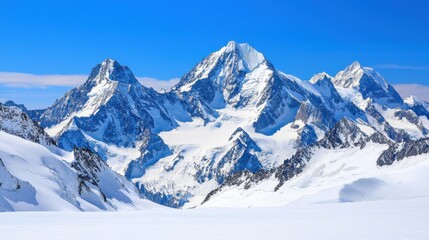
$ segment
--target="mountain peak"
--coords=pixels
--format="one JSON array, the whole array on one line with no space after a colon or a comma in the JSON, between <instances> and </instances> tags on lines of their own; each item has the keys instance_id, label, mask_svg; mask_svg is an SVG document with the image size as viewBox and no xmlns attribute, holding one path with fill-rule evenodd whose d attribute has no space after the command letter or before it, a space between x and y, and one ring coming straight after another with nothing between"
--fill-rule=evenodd
<instances>
[{"instance_id":1,"label":"mountain peak","mask_svg":"<svg viewBox=\"0 0 429 240\"><path fill-rule=\"evenodd\" d=\"M360 63L361 62L356 61L355 60L352 64L347 67L345 71L351 71L361 69L362 67Z\"/></svg>"},{"instance_id":2,"label":"mountain peak","mask_svg":"<svg viewBox=\"0 0 429 240\"><path fill-rule=\"evenodd\" d=\"M413 106L421 102L416 96L411 95L411 96L408 97L404 99L404 102L409 105L412 106Z\"/></svg>"},{"instance_id":3,"label":"mountain peak","mask_svg":"<svg viewBox=\"0 0 429 240\"><path fill-rule=\"evenodd\" d=\"M266 60L262 53L259 52L247 43L241 43L239 44L234 41L230 41L230 42L218 52L220 57L224 54L236 53L238 55L239 59L247 70L251 71L257 67Z\"/></svg>"},{"instance_id":4,"label":"mountain peak","mask_svg":"<svg viewBox=\"0 0 429 240\"><path fill-rule=\"evenodd\" d=\"M237 46L238 44L234 41L232 40L231 42L230 40L226 46L227 49L230 50L234 50Z\"/></svg>"},{"instance_id":5,"label":"mountain peak","mask_svg":"<svg viewBox=\"0 0 429 240\"><path fill-rule=\"evenodd\" d=\"M361 65L357 60L336 75L333 80L334 85L345 88L351 88L358 87L360 83L360 81L363 75L364 71Z\"/></svg>"},{"instance_id":6,"label":"mountain peak","mask_svg":"<svg viewBox=\"0 0 429 240\"><path fill-rule=\"evenodd\" d=\"M128 67L124 66L120 64L115 60L108 58L107 58L100 64L99 64L95 67L93 69L89 78L89 79L97 82L101 81L105 79L113 81L122 82L122 83L131 84L138 82L138 81Z\"/></svg>"},{"instance_id":7,"label":"mountain peak","mask_svg":"<svg viewBox=\"0 0 429 240\"><path fill-rule=\"evenodd\" d=\"M111 71L114 71L116 69L125 68L127 67L123 66L116 61L116 60L108 58L106 58L101 64L101 66L106 68L107 69Z\"/></svg>"},{"instance_id":8,"label":"mountain peak","mask_svg":"<svg viewBox=\"0 0 429 240\"><path fill-rule=\"evenodd\" d=\"M259 147L248 134L245 130L240 127L238 127L233 133L230 137L229 140L230 142L234 142L239 143L257 150L259 151L260 149Z\"/></svg>"},{"instance_id":9,"label":"mountain peak","mask_svg":"<svg viewBox=\"0 0 429 240\"><path fill-rule=\"evenodd\" d=\"M310 83L314 84L318 82L319 81L326 80L331 81L332 79L332 77L328 74L326 72L322 72L317 74L316 74L310 79Z\"/></svg>"},{"instance_id":10,"label":"mountain peak","mask_svg":"<svg viewBox=\"0 0 429 240\"><path fill-rule=\"evenodd\" d=\"M359 92L360 96L359 98L364 98L362 99L371 98L375 104L376 103L388 106L394 108L403 105L404 103L398 92L376 71L372 68L366 67L362 67L358 62L354 62L344 70L339 72L332 80L333 84L338 88L342 88L353 89Z\"/></svg>"},{"instance_id":11,"label":"mountain peak","mask_svg":"<svg viewBox=\"0 0 429 240\"><path fill-rule=\"evenodd\" d=\"M256 74L251 75L256 69L260 69L265 75L258 74L262 79L262 76L269 76L264 79L268 79L271 73L275 71L272 65L267 61L263 55L248 44L244 43L239 44L234 41L230 41L226 46L206 57L189 72L183 76L175 88L181 92L196 91L208 103L213 103L215 96L220 96L224 99L216 98L215 106L221 106L241 93L241 89L246 82L251 82L256 80Z\"/></svg>"},{"instance_id":12,"label":"mountain peak","mask_svg":"<svg viewBox=\"0 0 429 240\"><path fill-rule=\"evenodd\" d=\"M370 79L374 83L380 86L386 92L388 88L388 84L384 78L378 73L374 69L367 67L362 67L358 61L355 61L344 70L339 72L334 78L333 81L334 85L345 88L359 88L363 79L367 80Z\"/></svg>"},{"instance_id":13,"label":"mountain peak","mask_svg":"<svg viewBox=\"0 0 429 240\"><path fill-rule=\"evenodd\" d=\"M24 112L28 112L28 110L24 104L18 104L11 100L6 101L4 104L4 105L8 107L15 107L19 109Z\"/></svg>"},{"instance_id":14,"label":"mountain peak","mask_svg":"<svg viewBox=\"0 0 429 240\"><path fill-rule=\"evenodd\" d=\"M110 58L106 58L101 64L103 65L110 64L117 64L119 63L115 60Z\"/></svg>"},{"instance_id":15,"label":"mountain peak","mask_svg":"<svg viewBox=\"0 0 429 240\"><path fill-rule=\"evenodd\" d=\"M248 134L241 127L238 127L233 133L230 137L229 140L230 141L237 139L243 138L246 139L250 138Z\"/></svg>"}]
</instances>

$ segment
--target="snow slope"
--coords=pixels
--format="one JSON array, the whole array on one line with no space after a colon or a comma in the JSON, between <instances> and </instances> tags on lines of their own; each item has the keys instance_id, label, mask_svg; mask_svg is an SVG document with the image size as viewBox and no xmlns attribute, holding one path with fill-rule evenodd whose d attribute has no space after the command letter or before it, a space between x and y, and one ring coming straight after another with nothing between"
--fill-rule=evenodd
<instances>
[{"instance_id":1,"label":"snow slope","mask_svg":"<svg viewBox=\"0 0 429 240\"><path fill-rule=\"evenodd\" d=\"M77 170L71 167L72 163L77 161L72 153L61 150L53 146L46 147L0 131L0 158L4 164L0 164L0 196L0 211L92 211L126 209L136 209L152 205L149 201L141 199L136 188L123 177L107 168L99 172L98 188L86 182L79 180ZM85 191L79 192L80 183L85 185ZM11 187L17 183L19 187ZM4 186L4 182L9 183Z\"/></svg>"}]
</instances>

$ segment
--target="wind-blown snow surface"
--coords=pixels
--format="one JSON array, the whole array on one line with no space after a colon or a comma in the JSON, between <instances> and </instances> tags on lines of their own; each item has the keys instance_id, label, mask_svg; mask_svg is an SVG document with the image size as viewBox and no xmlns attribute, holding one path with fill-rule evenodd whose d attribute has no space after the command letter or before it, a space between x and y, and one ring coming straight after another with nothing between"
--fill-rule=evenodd
<instances>
[{"instance_id":1,"label":"wind-blown snow surface","mask_svg":"<svg viewBox=\"0 0 429 240\"><path fill-rule=\"evenodd\" d=\"M364 239L369 240L387 239L392 240L407 239L420 240L429 239L429 217L428 213L429 197L420 198L378 201L345 202L347 203L329 202L310 203L302 201L282 207L253 208L243 209L217 208L203 208L187 210L161 209L150 209L142 211L84 213L64 212L36 212L0 213L0 230L2 239L26 240L30 235L33 240L46 240L89 239L93 240L126 239L169 239L210 240L215 239L278 240L306 240Z\"/></svg>"}]
</instances>

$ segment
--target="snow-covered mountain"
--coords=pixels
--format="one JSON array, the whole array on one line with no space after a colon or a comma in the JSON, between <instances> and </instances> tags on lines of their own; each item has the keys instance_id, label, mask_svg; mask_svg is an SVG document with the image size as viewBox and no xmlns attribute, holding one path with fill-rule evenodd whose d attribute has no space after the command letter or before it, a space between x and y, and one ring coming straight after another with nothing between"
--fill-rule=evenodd
<instances>
[{"instance_id":1,"label":"snow-covered mountain","mask_svg":"<svg viewBox=\"0 0 429 240\"><path fill-rule=\"evenodd\" d=\"M359 62L354 62L344 70L339 72L333 79L334 85L340 88L357 90L355 94L361 96L354 96L355 98L360 97L364 99L370 98L373 102L384 105L388 107L395 107L403 105L403 100L395 89L378 73L374 69L367 67L362 67Z\"/></svg>"},{"instance_id":2,"label":"snow-covered mountain","mask_svg":"<svg viewBox=\"0 0 429 240\"><path fill-rule=\"evenodd\" d=\"M50 107L46 109L38 119L41 125L46 128L48 133L56 139L60 148L71 151L75 146L89 148L97 152L103 159L108 161L117 172L125 173L127 164L131 161L139 159L145 162L154 161L150 158L158 157L155 149L151 149L150 144L154 141L147 141L157 137L151 133L171 129L177 125L176 121L166 109L167 105L157 92L141 85L128 68L111 59L106 60L94 67L88 79L84 84L68 92Z\"/></svg>"},{"instance_id":3,"label":"snow-covered mountain","mask_svg":"<svg viewBox=\"0 0 429 240\"><path fill-rule=\"evenodd\" d=\"M401 141L405 139L417 139L426 136L428 133L427 127L413 110L403 102L404 101L393 87L379 74L373 68L363 67L357 62L356 61L344 70L339 72L332 80L342 97L349 99L357 106L365 112L368 118L368 122L382 132L388 137L396 141Z\"/></svg>"},{"instance_id":4,"label":"snow-covered mountain","mask_svg":"<svg viewBox=\"0 0 429 240\"><path fill-rule=\"evenodd\" d=\"M191 94L214 109L221 109L228 108L244 110L248 111L254 128L258 132L266 134L272 134L287 123L292 121L299 111L301 113L296 120L312 121L317 127L328 129L335 122L334 111L341 108L343 113L358 117L362 117L354 105L344 102L332 84L322 76L318 76L310 83L302 81L290 75L277 71L274 67L263 55L247 44L238 44L232 41L228 45L204 59L180 80L174 91L179 95ZM304 113L308 109L313 107L314 111Z\"/></svg>"},{"instance_id":5,"label":"snow-covered mountain","mask_svg":"<svg viewBox=\"0 0 429 240\"><path fill-rule=\"evenodd\" d=\"M291 194L291 180L316 191L324 181L313 181L310 176L333 183L340 179L342 184L359 178L351 176L369 176L364 172L369 169L371 174L376 174L379 166L426 154L424 139L428 136L429 120L428 104L414 99L403 100L392 86L376 71L355 62L333 77L325 73L316 74L308 81L299 79L278 70L259 52L247 44L232 42L209 55L182 77L178 84L169 91L159 92L141 85L128 68L111 59L107 59L93 68L86 82L68 92L47 109L27 112L57 143L61 150L54 147L55 161L63 161L74 180L73 186L78 202L89 202L99 208L113 209L125 202L132 205L138 194L155 202L172 207L193 207L203 205L217 205L234 192L251 197L260 189L269 196ZM9 188L26 181L9 168L10 163L3 159L2 175ZM3 131L37 142L37 137L26 137L23 130L16 131L6 123ZM5 108L9 117L17 115L16 111L29 118L15 103ZM359 155L366 158L359 163ZM136 185L135 190L128 180Z\"/></svg>"},{"instance_id":6,"label":"snow-covered mountain","mask_svg":"<svg viewBox=\"0 0 429 240\"><path fill-rule=\"evenodd\" d=\"M231 42L226 46L211 54L185 75L171 93L181 96L191 96L203 105L212 109L210 117L182 123L172 131L161 132L160 136L172 150L173 154L161 159L146 171L141 177L134 179L144 194L154 201L175 207L183 205L188 207L198 205L213 188L223 185L228 177L240 176L247 172L259 179L276 169L284 167L284 160L293 156L297 150L310 146L331 135L325 135L335 130L336 123L343 123L342 118L369 129L372 134L362 134L361 141L365 143L370 140L387 145L391 142L415 139L425 136L427 132L422 122L404 102L397 92L377 73L373 69L361 67L358 63L354 63L336 76L332 77L325 73L316 74L310 81L304 81L276 70L270 62L261 54L248 45ZM230 136L238 128L242 129L259 150L252 149L253 166L261 165L258 171L251 167L246 167L237 172L235 164L241 155L235 154L232 159L225 149L231 149ZM345 124L350 128L344 135L331 137L332 145L355 146L350 142L358 133L354 124ZM219 179L216 165L225 158L229 159L229 174ZM296 168L297 173L305 170Z\"/></svg>"}]
</instances>

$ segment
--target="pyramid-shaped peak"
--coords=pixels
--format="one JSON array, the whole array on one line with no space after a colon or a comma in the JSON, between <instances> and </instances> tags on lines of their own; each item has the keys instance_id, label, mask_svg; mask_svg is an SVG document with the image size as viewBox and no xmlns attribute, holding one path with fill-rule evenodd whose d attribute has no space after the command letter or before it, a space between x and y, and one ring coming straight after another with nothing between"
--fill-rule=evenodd
<instances>
[{"instance_id":1,"label":"pyramid-shaped peak","mask_svg":"<svg viewBox=\"0 0 429 240\"><path fill-rule=\"evenodd\" d=\"M241 127L238 127L232 134L229 139L229 141L233 140L234 139L243 137L248 138L250 138L248 134Z\"/></svg>"},{"instance_id":2,"label":"pyramid-shaped peak","mask_svg":"<svg viewBox=\"0 0 429 240\"><path fill-rule=\"evenodd\" d=\"M258 146L248 134L245 130L240 127L238 127L233 133L229 139L230 142L238 142L242 144L257 150L260 150L259 146Z\"/></svg>"},{"instance_id":3,"label":"pyramid-shaped peak","mask_svg":"<svg viewBox=\"0 0 429 240\"><path fill-rule=\"evenodd\" d=\"M357 87L360 85L360 81L364 72L364 69L358 61L355 61L350 65L346 67L343 71L341 71L334 77L333 82L335 86L347 88L353 87Z\"/></svg>"},{"instance_id":4,"label":"pyramid-shaped peak","mask_svg":"<svg viewBox=\"0 0 429 240\"><path fill-rule=\"evenodd\" d=\"M226 44L226 48L232 50L236 48L238 44L234 41L229 41L227 45Z\"/></svg>"},{"instance_id":5,"label":"pyramid-shaped peak","mask_svg":"<svg viewBox=\"0 0 429 240\"><path fill-rule=\"evenodd\" d=\"M244 80L244 75L252 72L257 69L261 69L261 71L274 72L275 70L273 66L268 62L262 54L246 43L237 43L234 41L230 41L227 45L209 55L200 62L189 72L183 76L175 88L180 91L187 92L193 89L199 89L198 91L204 91L203 95L207 96L207 102L213 102L213 95L206 92L209 89L200 89L200 84L194 84L199 81L202 80L210 79L210 85L212 85L213 89L219 89L221 90L225 100L227 101L238 94ZM208 84L207 81L203 84ZM266 75L269 76L268 72Z\"/></svg>"},{"instance_id":6,"label":"pyramid-shaped peak","mask_svg":"<svg viewBox=\"0 0 429 240\"><path fill-rule=\"evenodd\" d=\"M102 70L107 71L111 73L115 71L122 71L127 70L129 69L125 66L123 66L117 62L117 61L113 59L107 58L101 64L101 66Z\"/></svg>"},{"instance_id":7,"label":"pyramid-shaped peak","mask_svg":"<svg viewBox=\"0 0 429 240\"><path fill-rule=\"evenodd\" d=\"M225 46L225 50L228 51L235 51L248 50L252 50L257 51L247 43L238 43L234 41L229 41L227 45Z\"/></svg>"},{"instance_id":8,"label":"pyramid-shaped peak","mask_svg":"<svg viewBox=\"0 0 429 240\"><path fill-rule=\"evenodd\" d=\"M103 66L108 66L110 68L118 68L123 67L123 66L119 64L116 60L110 58L106 58L101 64Z\"/></svg>"},{"instance_id":9,"label":"pyramid-shaped peak","mask_svg":"<svg viewBox=\"0 0 429 240\"><path fill-rule=\"evenodd\" d=\"M117 63L117 61L115 59L107 58L102 62L102 64L106 64Z\"/></svg>"},{"instance_id":10,"label":"pyramid-shaped peak","mask_svg":"<svg viewBox=\"0 0 429 240\"><path fill-rule=\"evenodd\" d=\"M122 65L114 59L107 58L100 64L99 64L95 67L93 69L90 76L90 80L101 80L106 79L120 82L130 84L137 83L138 81L128 67Z\"/></svg>"},{"instance_id":11,"label":"pyramid-shaped peak","mask_svg":"<svg viewBox=\"0 0 429 240\"><path fill-rule=\"evenodd\" d=\"M310 83L314 84L320 81L326 80L331 81L332 79L332 77L328 74L326 72L316 73L310 80Z\"/></svg>"},{"instance_id":12,"label":"pyramid-shaped peak","mask_svg":"<svg viewBox=\"0 0 429 240\"><path fill-rule=\"evenodd\" d=\"M217 53L221 56L225 54L227 54L236 53L239 57L239 61L240 59L248 70L253 70L266 60L263 54L259 52L247 43L236 43L235 41L231 41Z\"/></svg>"},{"instance_id":13,"label":"pyramid-shaped peak","mask_svg":"<svg viewBox=\"0 0 429 240\"><path fill-rule=\"evenodd\" d=\"M353 63L346 68L346 70L353 70L362 68L361 64L359 63L361 62L355 61Z\"/></svg>"}]
</instances>

